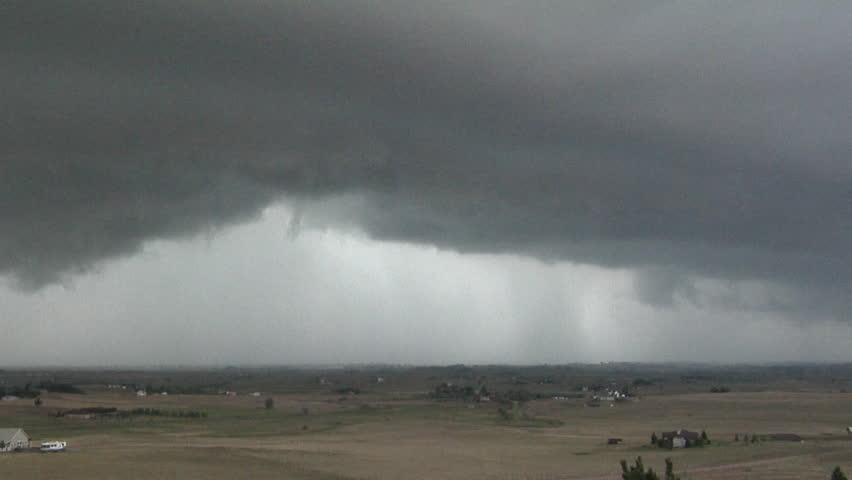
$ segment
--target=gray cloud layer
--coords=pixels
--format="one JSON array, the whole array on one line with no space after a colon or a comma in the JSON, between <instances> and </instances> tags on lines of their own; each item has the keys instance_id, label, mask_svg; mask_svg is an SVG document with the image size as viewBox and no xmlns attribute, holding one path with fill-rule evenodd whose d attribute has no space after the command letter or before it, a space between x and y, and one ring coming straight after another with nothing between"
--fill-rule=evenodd
<instances>
[{"instance_id":1,"label":"gray cloud layer","mask_svg":"<svg viewBox=\"0 0 852 480\"><path fill-rule=\"evenodd\" d=\"M508 252L643 270L638 292L650 303L667 303L675 291L691 295L691 277L765 281L790 294L767 303L770 308L823 311L838 319L852 316L852 144L850 35L852 7L849 3L607 2L352 2L40 2L16 1L0 3L0 179L0 271L34 288L109 258L132 254L145 240L181 235L249 218L282 194L299 199L311 223L354 224L377 238L426 243L463 251Z\"/></svg>"}]
</instances>

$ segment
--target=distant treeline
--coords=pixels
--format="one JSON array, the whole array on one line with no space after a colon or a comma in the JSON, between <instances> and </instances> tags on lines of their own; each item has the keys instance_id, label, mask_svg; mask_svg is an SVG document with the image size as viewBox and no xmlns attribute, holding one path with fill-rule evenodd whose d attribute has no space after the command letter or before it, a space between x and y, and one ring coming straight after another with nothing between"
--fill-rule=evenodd
<instances>
[{"instance_id":1,"label":"distant treeline","mask_svg":"<svg viewBox=\"0 0 852 480\"><path fill-rule=\"evenodd\" d=\"M49 392L59 393L78 394L85 394L85 391L71 384L65 383L55 383L51 381L47 381L39 384L39 388L46 390Z\"/></svg>"},{"instance_id":2,"label":"distant treeline","mask_svg":"<svg viewBox=\"0 0 852 480\"><path fill-rule=\"evenodd\" d=\"M61 413L66 414L76 414L80 415L91 414L107 414L112 413L117 411L117 408L111 407L88 407L86 408L82 408L66 410Z\"/></svg>"},{"instance_id":3,"label":"distant treeline","mask_svg":"<svg viewBox=\"0 0 852 480\"><path fill-rule=\"evenodd\" d=\"M431 397L440 400L451 400L480 401L484 398L498 402L524 402L536 399L549 398L550 395L535 393L522 389L503 391L489 392L484 385L476 387L469 385L463 386L445 383L436 386L430 394Z\"/></svg>"},{"instance_id":4,"label":"distant treeline","mask_svg":"<svg viewBox=\"0 0 852 480\"><path fill-rule=\"evenodd\" d=\"M145 386L145 390L150 393L157 392L165 392L172 394L194 395L215 393L222 389L219 385L161 385L158 389L149 384Z\"/></svg>"},{"instance_id":5,"label":"distant treeline","mask_svg":"<svg viewBox=\"0 0 852 480\"><path fill-rule=\"evenodd\" d=\"M7 387L0 387L0 397L5 396L13 396L21 398L34 398L39 396L40 394L39 390L35 390L31 389L31 384L27 383L25 387L19 387L15 386Z\"/></svg>"},{"instance_id":6,"label":"distant treeline","mask_svg":"<svg viewBox=\"0 0 852 480\"><path fill-rule=\"evenodd\" d=\"M135 415L142 416L159 416L185 418L207 418L207 413L202 411L188 410L169 410L153 408L136 408L131 410L117 412L123 416Z\"/></svg>"},{"instance_id":7,"label":"distant treeline","mask_svg":"<svg viewBox=\"0 0 852 480\"><path fill-rule=\"evenodd\" d=\"M479 391L472 386L461 386L453 384L443 383L434 388L430 395L435 399L452 400L471 400L480 395Z\"/></svg>"},{"instance_id":8,"label":"distant treeline","mask_svg":"<svg viewBox=\"0 0 852 480\"><path fill-rule=\"evenodd\" d=\"M69 415L88 415L110 417L118 417L125 418L135 416L158 416L184 418L206 418L208 413L201 411L177 409L173 410L150 408L137 408L129 410L119 410L113 407L88 407L83 408L64 410L49 414L49 416L62 417Z\"/></svg>"},{"instance_id":9,"label":"distant treeline","mask_svg":"<svg viewBox=\"0 0 852 480\"><path fill-rule=\"evenodd\" d=\"M62 417L69 415L105 415L114 414L117 410L116 408L106 407L88 407L84 408L81 408L65 410L58 410L54 413L48 413L49 416Z\"/></svg>"},{"instance_id":10,"label":"distant treeline","mask_svg":"<svg viewBox=\"0 0 852 480\"><path fill-rule=\"evenodd\" d=\"M356 387L344 387L342 388L338 388L334 390L334 394L335 393L343 395L354 394L356 395L361 393L360 389Z\"/></svg>"},{"instance_id":11,"label":"distant treeline","mask_svg":"<svg viewBox=\"0 0 852 480\"><path fill-rule=\"evenodd\" d=\"M55 383L51 381L41 382L35 389L29 382L23 387L16 386L6 387L0 387L0 396L14 396L22 398L34 398L40 395L40 390L45 390L49 392L77 394L85 394L84 391L70 384L59 383Z\"/></svg>"}]
</instances>

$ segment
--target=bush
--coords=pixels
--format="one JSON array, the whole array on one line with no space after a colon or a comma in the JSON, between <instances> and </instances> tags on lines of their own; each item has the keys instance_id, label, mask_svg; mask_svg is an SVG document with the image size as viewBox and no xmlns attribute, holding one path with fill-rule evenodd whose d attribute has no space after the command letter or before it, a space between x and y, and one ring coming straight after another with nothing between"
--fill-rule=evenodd
<instances>
[{"instance_id":1,"label":"bush","mask_svg":"<svg viewBox=\"0 0 852 480\"><path fill-rule=\"evenodd\" d=\"M848 478L847 477L839 466L837 466L833 471L832 473L831 480L848 480Z\"/></svg>"},{"instance_id":2,"label":"bush","mask_svg":"<svg viewBox=\"0 0 852 480\"><path fill-rule=\"evenodd\" d=\"M274 407L274 399L270 397L267 397L265 401L265 408L268 409L273 409Z\"/></svg>"}]
</instances>

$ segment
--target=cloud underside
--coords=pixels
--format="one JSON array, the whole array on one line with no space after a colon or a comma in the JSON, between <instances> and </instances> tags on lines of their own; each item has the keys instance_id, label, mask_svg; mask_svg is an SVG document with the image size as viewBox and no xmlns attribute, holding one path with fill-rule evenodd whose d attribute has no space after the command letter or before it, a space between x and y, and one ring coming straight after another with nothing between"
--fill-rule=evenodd
<instances>
[{"instance_id":1,"label":"cloud underside","mask_svg":"<svg viewBox=\"0 0 852 480\"><path fill-rule=\"evenodd\" d=\"M305 227L353 226L378 239L428 244L464 252L497 252L639 270L638 294L651 303L670 303L673 293L692 299L697 277L777 286L785 295L767 302L779 310L818 311L846 320L852 313L852 163L848 104L852 74L847 41L852 8L849 4L687 4L575 2L539 4L481 2L405 5L394 2L157 2L13 3L0 5L0 88L3 92L0 139L0 272L33 289L110 259L134 254L146 240L187 235L254 218L262 208L283 197L298 206Z\"/></svg>"}]
</instances>

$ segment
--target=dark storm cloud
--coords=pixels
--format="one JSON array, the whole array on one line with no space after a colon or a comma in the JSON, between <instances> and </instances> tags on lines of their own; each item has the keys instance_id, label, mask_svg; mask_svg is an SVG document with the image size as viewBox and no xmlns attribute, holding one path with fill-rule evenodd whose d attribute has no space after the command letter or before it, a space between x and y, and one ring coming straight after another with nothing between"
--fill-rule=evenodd
<instances>
[{"instance_id":1,"label":"dark storm cloud","mask_svg":"<svg viewBox=\"0 0 852 480\"><path fill-rule=\"evenodd\" d=\"M849 37L852 9L849 3L599 2L351 2L14 2L0 3L0 85L3 107L0 119L0 270L34 287L107 258L133 253L145 240L186 234L251 217L281 194L300 199L313 222L353 223L378 238L433 244L462 251L514 252L543 258L641 269L639 295L653 303L670 303L676 292L691 294L691 277L764 281L797 292L778 308L814 305L844 319L852 312L852 184Z\"/></svg>"}]
</instances>

